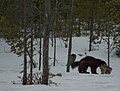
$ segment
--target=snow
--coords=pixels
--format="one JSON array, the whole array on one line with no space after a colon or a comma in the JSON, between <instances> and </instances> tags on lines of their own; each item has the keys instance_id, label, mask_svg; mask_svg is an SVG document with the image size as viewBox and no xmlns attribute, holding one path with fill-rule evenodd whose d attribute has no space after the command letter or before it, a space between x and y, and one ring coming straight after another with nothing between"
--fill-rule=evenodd
<instances>
[{"instance_id":1,"label":"snow","mask_svg":"<svg viewBox=\"0 0 120 91\"><path fill-rule=\"evenodd\" d=\"M100 74L100 71L98 67L97 72L98 70L99 74L79 74L77 68L73 70L71 68L71 72L68 73L64 70L66 70L67 56L68 49L66 48L64 48L63 44L58 38L57 45L57 60L56 65L55 67L51 66L50 67L50 72L53 73L61 73L62 75L62 77L55 76L55 77L49 79L54 83L57 85L53 84L47 85L49 86L38 84L40 85L27 85L25 86L21 84L18 80L20 80L16 77L20 75L19 71L20 72L22 69L22 67L20 66L23 61L23 57L18 57L14 54L9 51L10 50L8 45L6 44L5 44L4 40L0 41L0 91L120 91L119 88L120 90L119 82L120 84L120 59L112 53L111 52L110 65L113 69L111 74L110 75L106 74ZM76 61L86 56L85 53L86 51L87 55L90 55L99 58L106 61L107 63L107 47L104 43L99 45L99 50L97 50L90 52L88 50L88 43L89 41L87 37L74 37L73 40L72 53L75 53L77 56ZM50 57L53 58L53 49L50 44ZM49 61L51 65L53 61L53 59L50 59ZM12 84L13 81L18 82L17 84ZM79 56L78 54L82 54L84 56ZM87 70L90 71L90 68Z\"/></svg>"}]
</instances>

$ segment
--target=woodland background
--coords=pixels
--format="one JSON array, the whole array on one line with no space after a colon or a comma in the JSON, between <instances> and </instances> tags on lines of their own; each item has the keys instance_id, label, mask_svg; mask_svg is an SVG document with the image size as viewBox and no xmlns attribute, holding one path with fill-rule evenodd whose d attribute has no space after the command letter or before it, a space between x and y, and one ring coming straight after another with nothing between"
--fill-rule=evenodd
<instances>
[{"instance_id":1,"label":"woodland background","mask_svg":"<svg viewBox=\"0 0 120 91\"><path fill-rule=\"evenodd\" d=\"M72 48L72 37L87 36L89 36L89 51L91 51L95 48L92 47L93 44L101 43L102 40L105 40L108 45L108 66L109 64L109 54L111 50L115 50L116 55L120 56L120 0L0 0L0 37L5 39L6 41L10 46L11 51L19 56L23 56L24 63L23 66L24 68L22 72L23 73L22 82L23 85L30 84L34 84L33 81L33 67L35 67L35 64L34 57L36 54L36 50L38 51L39 55L38 59L39 61L39 70L41 70L41 65L43 66L42 71L43 71L42 75L43 76L39 78L39 83L48 85L49 73L49 48L50 40L54 50L54 64L53 64L55 67L56 59L56 38L60 38L64 43L66 48L67 46L68 48L68 53L65 55L68 55L68 62L70 61L70 57ZM66 73L70 71L70 68L69 65L66 69ZM28 73L28 69L27 68L28 62L30 66L29 70L30 70L29 74L26 73ZM36 47L40 46L39 47L39 51ZM111 40L114 42L110 43L110 41ZM43 46L42 48L40 47Z\"/></svg>"}]
</instances>

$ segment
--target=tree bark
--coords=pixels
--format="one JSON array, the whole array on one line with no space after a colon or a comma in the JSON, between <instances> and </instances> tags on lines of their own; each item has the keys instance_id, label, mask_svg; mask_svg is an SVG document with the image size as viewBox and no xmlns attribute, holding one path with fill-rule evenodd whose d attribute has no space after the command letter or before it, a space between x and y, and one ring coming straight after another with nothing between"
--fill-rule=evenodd
<instances>
[{"instance_id":1,"label":"tree bark","mask_svg":"<svg viewBox=\"0 0 120 91\"><path fill-rule=\"evenodd\" d=\"M30 55L30 84L34 84L32 83L32 79L33 67L33 30L31 28L31 42L30 40L31 44L30 52L31 50Z\"/></svg>"},{"instance_id":2,"label":"tree bark","mask_svg":"<svg viewBox=\"0 0 120 91\"><path fill-rule=\"evenodd\" d=\"M55 12L56 10L55 15L55 22L54 35L54 59L53 66L55 66L56 62L56 33L57 27L58 15L57 13L58 9L58 0L56 0L56 8Z\"/></svg>"},{"instance_id":3,"label":"tree bark","mask_svg":"<svg viewBox=\"0 0 120 91\"><path fill-rule=\"evenodd\" d=\"M39 41L39 71L41 70L41 42L42 42L42 40L41 37L39 37L39 40L41 40ZM39 35L40 36L40 35Z\"/></svg>"},{"instance_id":4,"label":"tree bark","mask_svg":"<svg viewBox=\"0 0 120 91\"><path fill-rule=\"evenodd\" d=\"M24 30L24 66L23 79L23 83L21 84L26 85L27 83L27 43L26 45L27 41L26 34L26 30Z\"/></svg>"},{"instance_id":5,"label":"tree bark","mask_svg":"<svg viewBox=\"0 0 120 91\"><path fill-rule=\"evenodd\" d=\"M110 66L110 34L108 29L108 66Z\"/></svg>"},{"instance_id":6,"label":"tree bark","mask_svg":"<svg viewBox=\"0 0 120 91\"><path fill-rule=\"evenodd\" d=\"M49 31L50 33L49 24L49 16L50 12L49 14L50 10L50 0L45 0L45 29L44 33L43 46L43 71L42 80L42 84L48 85L49 71L49 67L48 63L49 57Z\"/></svg>"},{"instance_id":7,"label":"tree bark","mask_svg":"<svg viewBox=\"0 0 120 91\"><path fill-rule=\"evenodd\" d=\"M70 61L71 54L72 46L72 38L73 26L73 8L74 0L71 0L71 9L70 22L70 31L69 38L69 42L68 55L68 59L67 63L71 62ZM67 65L66 72L70 72L70 65Z\"/></svg>"},{"instance_id":8,"label":"tree bark","mask_svg":"<svg viewBox=\"0 0 120 91\"><path fill-rule=\"evenodd\" d=\"M40 15L39 28L38 32L39 30L39 72L41 69L41 48L42 44L41 41L42 43L42 39L41 26L41 22L40 24L41 20L41 15Z\"/></svg>"},{"instance_id":9,"label":"tree bark","mask_svg":"<svg viewBox=\"0 0 120 91\"><path fill-rule=\"evenodd\" d=\"M89 45L89 51L92 51L92 46L93 34L93 19L91 17L90 24L90 32Z\"/></svg>"},{"instance_id":10,"label":"tree bark","mask_svg":"<svg viewBox=\"0 0 120 91\"><path fill-rule=\"evenodd\" d=\"M27 40L26 35L27 37L27 31L25 27L26 16L25 11L25 6L26 8L25 4L25 0L23 2L23 11L24 17L23 15L24 19L23 22L24 26L23 24L24 32L24 46L23 44L24 48L24 69L23 76L23 80L22 84L25 85L27 84Z\"/></svg>"},{"instance_id":11,"label":"tree bark","mask_svg":"<svg viewBox=\"0 0 120 91\"><path fill-rule=\"evenodd\" d=\"M54 59L53 66L55 66L56 62L56 37L54 35Z\"/></svg>"}]
</instances>

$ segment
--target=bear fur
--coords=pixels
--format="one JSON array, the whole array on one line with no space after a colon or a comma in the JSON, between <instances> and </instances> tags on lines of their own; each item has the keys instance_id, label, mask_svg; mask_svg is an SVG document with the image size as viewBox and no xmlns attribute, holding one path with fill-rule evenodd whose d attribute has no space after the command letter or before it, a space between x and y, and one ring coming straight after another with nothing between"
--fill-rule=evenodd
<instances>
[{"instance_id":1,"label":"bear fur","mask_svg":"<svg viewBox=\"0 0 120 91\"><path fill-rule=\"evenodd\" d=\"M76 68L78 65L78 69L79 73L90 73L88 72L87 71L88 67L92 68L91 69L91 73L93 74L97 74L97 68L101 66L102 65L107 65L106 62L100 59L95 58L91 56L87 56L83 58L79 61L75 62L71 64L72 69Z\"/></svg>"},{"instance_id":2,"label":"bear fur","mask_svg":"<svg viewBox=\"0 0 120 91\"><path fill-rule=\"evenodd\" d=\"M100 66L101 74L111 74L112 68L106 65L102 65Z\"/></svg>"}]
</instances>

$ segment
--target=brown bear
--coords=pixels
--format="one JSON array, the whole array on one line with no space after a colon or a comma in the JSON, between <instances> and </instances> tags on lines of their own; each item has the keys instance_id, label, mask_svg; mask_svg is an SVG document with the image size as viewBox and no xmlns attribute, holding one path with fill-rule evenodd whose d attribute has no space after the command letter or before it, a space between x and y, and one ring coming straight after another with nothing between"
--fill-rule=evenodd
<instances>
[{"instance_id":1,"label":"brown bear","mask_svg":"<svg viewBox=\"0 0 120 91\"><path fill-rule=\"evenodd\" d=\"M93 74L97 74L96 70L98 70L96 69L102 65L107 65L106 62L100 59L95 58L91 56L87 56L83 58L79 61L77 61L71 64L72 69L76 68L78 65L78 69L79 73L90 73L88 72L87 71L88 67L92 68L91 69L91 73Z\"/></svg>"},{"instance_id":2,"label":"brown bear","mask_svg":"<svg viewBox=\"0 0 120 91\"><path fill-rule=\"evenodd\" d=\"M100 66L101 74L111 74L112 68L106 65L102 65Z\"/></svg>"}]
</instances>

